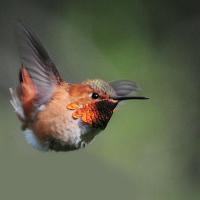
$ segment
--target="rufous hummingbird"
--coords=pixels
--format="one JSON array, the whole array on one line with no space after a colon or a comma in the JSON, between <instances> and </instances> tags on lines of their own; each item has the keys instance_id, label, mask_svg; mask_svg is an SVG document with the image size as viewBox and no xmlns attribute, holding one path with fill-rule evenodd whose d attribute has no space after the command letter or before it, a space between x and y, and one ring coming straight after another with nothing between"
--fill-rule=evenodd
<instances>
[{"instance_id":1,"label":"rufous hummingbird","mask_svg":"<svg viewBox=\"0 0 200 200\"><path fill-rule=\"evenodd\" d=\"M42 150L67 151L79 149L89 143L101 130L105 129L112 115L115 108L120 101L131 99L148 99L145 97L129 95L136 91L137 87L135 83L131 81L123 80L108 82L98 79L88 80L75 84L68 83L63 80L53 62L37 37L31 29L20 23L17 28L21 65L19 73L19 86L15 89L9 89L12 97L10 101L18 117L22 124L22 129L28 142L35 148Z\"/></svg>"}]
</instances>

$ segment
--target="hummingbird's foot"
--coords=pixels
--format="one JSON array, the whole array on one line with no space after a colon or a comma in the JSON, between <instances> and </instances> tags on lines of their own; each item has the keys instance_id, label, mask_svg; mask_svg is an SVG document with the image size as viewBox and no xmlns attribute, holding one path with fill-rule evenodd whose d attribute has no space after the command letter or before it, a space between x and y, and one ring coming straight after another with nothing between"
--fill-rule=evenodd
<instances>
[{"instance_id":1,"label":"hummingbird's foot","mask_svg":"<svg viewBox=\"0 0 200 200\"><path fill-rule=\"evenodd\" d=\"M85 148L87 144L87 142L83 141L80 143L80 148Z\"/></svg>"}]
</instances>

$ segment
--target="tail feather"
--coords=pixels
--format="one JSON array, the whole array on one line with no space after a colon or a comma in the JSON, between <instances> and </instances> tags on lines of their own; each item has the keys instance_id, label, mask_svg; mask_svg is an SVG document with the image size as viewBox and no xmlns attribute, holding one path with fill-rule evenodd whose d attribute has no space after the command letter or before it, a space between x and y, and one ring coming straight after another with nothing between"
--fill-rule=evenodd
<instances>
[{"instance_id":1,"label":"tail feather","mask_svg":"<svg viewBox=\"0 0 200 200\"><path fill-rule=\"evenodd\" d=\"M25 120L25 117L22 105L17 94L17 93L16 89L10 88L9 89L11 95L11 99L10 102L12 106L14 109L14 110L19 118L23 121Z\"/></svg>"}]
</instances>

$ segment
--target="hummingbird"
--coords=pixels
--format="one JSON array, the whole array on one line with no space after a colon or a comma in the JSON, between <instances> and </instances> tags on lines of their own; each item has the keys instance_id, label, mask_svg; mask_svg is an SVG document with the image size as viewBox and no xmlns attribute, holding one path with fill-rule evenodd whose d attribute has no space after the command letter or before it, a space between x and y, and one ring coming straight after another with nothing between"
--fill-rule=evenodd
<instances>
[{"instance_id":1,"label":"hummingbird","mask_svg":"<svg viewBox=\"0 0 200 200\"><path fill-rule=\"evenodd\" d=\"M70 151L79 149L84 147L93 140L96 135L101 131L105 129L108 123L111 118L116 107L121 101L139 99L141 100L148 99L147 97L131 95L132 93L136 92L138 88L135 82L127 80L120 80L108 82L100 79L89 79L79 83L69 83L63 80L54 63L36 35L31 28L21 23L17 27L17 34L21 65L19 72L19 85L14 89L10 88L11 98L10 102L22 125L21 127L27 142L37 149L43 151Z\"/></svg>"}]
</instances>

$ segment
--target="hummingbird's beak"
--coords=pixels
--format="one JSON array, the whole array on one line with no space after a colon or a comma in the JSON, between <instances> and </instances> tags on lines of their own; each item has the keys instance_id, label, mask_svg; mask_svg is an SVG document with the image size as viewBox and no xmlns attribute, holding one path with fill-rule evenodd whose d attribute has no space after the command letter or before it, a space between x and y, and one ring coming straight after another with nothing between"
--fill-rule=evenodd
<instances>
[{"instance_id":1,"label":"hummingbird's beak","mask_svg":"<svg viewBox=\"0 0 200 200\"><path fill-rule=\"evenodd\" d=\"M126 100L135 100L133 99L138 100L143 100L150 99L148 97L136 96L117 96L112 98L115 100L121 101Z\"/></svg>"}]
</instances>

